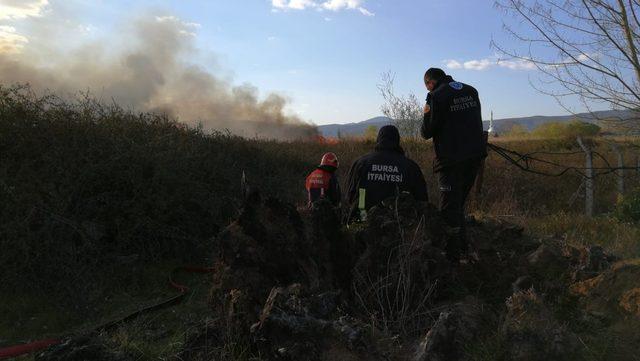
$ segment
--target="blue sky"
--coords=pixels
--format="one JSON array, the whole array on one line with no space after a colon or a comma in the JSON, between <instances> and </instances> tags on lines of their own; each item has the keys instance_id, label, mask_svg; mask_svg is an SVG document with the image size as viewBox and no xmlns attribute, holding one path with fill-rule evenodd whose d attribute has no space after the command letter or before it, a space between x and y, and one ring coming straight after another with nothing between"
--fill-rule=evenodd
<instances>
[{"instance_id":1,"label":"blue sky","mask_svg":"<svg viewBox=\"0 0 640 361\"><path fill-rule=\"evenodd\" d=\"M495 9L492 0L265 0L162 1L78 0L0 0L0 50L26 52L35 47L71 48L78 44L111 37L113 46L117 47L121 39L112 35L127 25L132 18L152 14L178 17L182 22L191 23L197 50L189 60L236 84L251 83L263 93L276 92L290 98L287 110L317 124L354 122L380 115L381 98L376 87L384 71L396 73L396 89L399 94L416 93L421 100L427 95L421 77L429 66L440 66L460 81L474 85L480 92L485 119L493 109L496 118L536 115L567 114L554 100L533 90L528 81L538 76L529 64L511 61L500 62L490 44L492 37L507 47L518 47L502 31L503 13ZM57 32L58 36L54 42L43 40L42 32Z\"/></svg>"}]
</instances>

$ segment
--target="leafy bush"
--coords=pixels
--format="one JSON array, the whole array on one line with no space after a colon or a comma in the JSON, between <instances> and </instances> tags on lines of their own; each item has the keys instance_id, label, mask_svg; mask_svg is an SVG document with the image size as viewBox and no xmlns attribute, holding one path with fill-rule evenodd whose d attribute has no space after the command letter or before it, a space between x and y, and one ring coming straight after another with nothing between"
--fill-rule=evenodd
<instances>
[{"instance_id":1,"label":"leafy bush","mask_svg":"<svg viewBox=\"0 0 640 361\"><path fill-rule=\"evenodd\" d=\"M363 134L363 137L367 140L374 140L377 138L378 132L379 130L377 126L373 125L369 125L365 130Z\"/></svg>"},{"instance_id":2,"label":"leafy bush","mask_svg":"<svg viewBox=\"0 0 640 361\"><path fill-rule=\"evenodd\" d=\"M503 135L503 136L513 138L520 138L525 137L529 135L529 133L526 127L521 124L513 124Z\"/></svg>"},{"instance_id":3,"label":"leafy bush","mask_svg":"<svg viewBox=\"0 0 640 361\"><path fill-rule=\"evenodd\" d=\"M163 115L126 111L115 105L103 105L87 97L69 101L52 96L37 96L25 87L0 88L0 229L1 289L48 292L66 287L85 290L76 293L78 298L88 297L92 290L104 288L100 283L106 281L116 284L128 282L135 277L135 268L164 259L199 260L209 256L211 240L235 215L239 206L241 171L246 170L249 179L266 191L283 194L285 199L292 200L296 193L288 191L289 179L300 175L308 165L301 159L282 149L287 145L264 141L250 141L224 133L204 134L201 130L189 128Z\"/></svg>"},{"instance_id":4,"label":"leafy bush","mask_svg":"<svg viewBox=\"0 0 640 361\"><path fill-rule=\"evenodd\" d=\"M640 222L640 187L624 197L620 199L616 206L614 213L616 218L622 221L629 222Z\"/></svg>"},{"instance_id":5,"label":"leafy bush","mask_svg":"<svg viewBox=\"0 0 640 361\"><path fill-rule=\"evenodd\" d=\"M601 129L598 125L577 120L574 120L570 122L551 122L540 125L534 129L531 133L533 136L543 138L566 138L575 139L577 136L590 137L597 135Z\"/></svg>"}]
</instances>

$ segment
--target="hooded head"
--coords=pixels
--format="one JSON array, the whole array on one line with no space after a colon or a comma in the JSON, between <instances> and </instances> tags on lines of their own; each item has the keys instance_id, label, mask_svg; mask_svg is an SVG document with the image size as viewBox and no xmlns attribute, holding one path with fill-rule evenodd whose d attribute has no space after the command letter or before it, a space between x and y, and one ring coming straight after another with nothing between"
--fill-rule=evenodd
<instances>
[{"instance_id":1,"label":"hooded head","mask_svg":"<svg viewBox=\"0 0 640 361\"><path fill-rule=\"evenodd\" d=\"M400 135L398 130L396 126L391 125L388 125L381 127L378 133L375 150L380 151L395 151L404 154L404 152L400 145Z\"/></svg>"}]
</instances>

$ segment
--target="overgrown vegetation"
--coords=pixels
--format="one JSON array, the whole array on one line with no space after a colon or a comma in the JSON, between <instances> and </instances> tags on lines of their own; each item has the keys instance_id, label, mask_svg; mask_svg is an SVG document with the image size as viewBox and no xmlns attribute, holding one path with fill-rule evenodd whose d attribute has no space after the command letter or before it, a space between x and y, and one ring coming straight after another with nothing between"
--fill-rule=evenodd
<instances>
[{"instance_id":1,"label":"overgrown vegetation","mask_svg":"<svg viewBox=\"0 0 640 361\"><path fill-rule=\"evenodd\" d=\"M208 256L210 240L237 212L241 172L261 186L290 200L294 198L281 179L302 175L305 163L282 145L267 141L248 141L223 133L204 135L201 130L188 128L164 116L147 113L136 114L112 105L106 106L86 97L70 103L52 96L38 97L25 88L0 88L0 244L4 250L0 255L3 270L0 281L4 290L39 292L49 295L74 291L73 305L89 303L102 295L91 292L106 287L101 283L128 284L134 279L129 266L155 263L162 259L195 260Z\"/></svg>"},{"instance_id":2,"label":"overgrown vegetation","mask_svg":"<svg viewBox=\"0 0 640 361\"><path fill-rule=\"evenodd\" d=\"M615 209L614 213L616 218L621 221L626 222L631 222L636 223L640 222L640 189L635 189L634 191L624 197L620 199Z\"/></svg>"},{"instance_id":3,"label":"overgrown vegetation","mask_svg":"<svg viewBox=\"0 0 640 361\"><path fill-rule=\"evenodd\" d=\"M372 141L376 139L379 130L377 126L373 125L369 125L365 130L363 136L366 140L370 140Z\"/></svg>"},{"instance_id":4,"label":"overgrown vegetation","mask_svg":"<svg viewBox=\"0 0 640 361\"><path fill-rule=\"evenodd\" d=\"M593 137L598 135L602 128L596 124L584 122L579 120L574 120L569 122L550 122L541 124L530 131L527 130L527 128L520 124L514 124L503 136L511 138L528 138L551 139L563 139L567 141L574 141L578 136L587 137Z\"/></svg>"},{"instance_id":5,"label":"overgrown vegetation","mask_svg":"<svg viewBox=\"0 0 640 361\"><path fill-rule=\"evenodd\" d=\"M303 180L327 150L336 152L342 165L338 173L343 185L351 161L373 148L373 139L345 141L329 144L308 141L284 142L244 139L224 133L205 134L202 130L189 128L163 115L131 112L114 105L101 104L86 96L69 102L53 96L37 96L25 87L0 87L0 248L0 304L3 315L0 330L10 342L60 332L108 318L127 305L151 298L155 289L164 289L167 272L173 266L188 263L201 264L211 257L213 237L236 216L240 205L240 177L245 171L250 185L264 193L301 205L305 202ZM596 178L596 207L601 216L593 220L575 216L582 213L581 177L571 172L561 177L547 177L523 173L492 153L486 164L482 194L471 194L470 211L480 216L498 217L526 224L535 235L558 234L575 243L599 244L623 257L637 257L640 253L637 243L639 229L625 217L634 214L634 195L629 193L617 207L616 176L611 174ZM420 164L427 178L431 199L437 203L437 183L431 169L432 151L430 142L406 140L402 143L408 155ZM524 141L495 139L503 146L523 152L540 151L575 151L578 147L569 140L532 139ZM550 156L566 165L583 166L584 154ZM628 172L625 177L628 190L638 185L638 175ZM123 336L114 340L134 348L142 341ZM609 147L594 138L591 144L606 155ZM481 352L488 352L498 340L488 339ZM154 357L168 351L160 349L142 351ZM614 210L623 222L605 215ZM626 159L636 159L632 149L625 152ZM555 170L550 165L539 165L542 170Z\"/></svg>"},{"instance_id":6,"label":"overgrown vegetation","mask_svg":"<svg viewBox=\"0 0 640 361\"><path fill-rule=\"evenodd\" d=\"M640 257L640 228L633 224L619 220L608 215L604 215L592 218L563 212L542 217L523 219L521 224L533 235L541 237L558 237L565 240L569 244L576 246L598 245L623 258L635 258Z\"/></svg>"}]
</instances>

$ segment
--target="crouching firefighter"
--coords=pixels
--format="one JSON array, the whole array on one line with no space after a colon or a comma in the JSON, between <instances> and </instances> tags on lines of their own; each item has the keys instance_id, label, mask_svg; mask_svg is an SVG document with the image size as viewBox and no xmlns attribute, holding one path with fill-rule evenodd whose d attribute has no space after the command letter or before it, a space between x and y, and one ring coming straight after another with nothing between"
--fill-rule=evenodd
<instances>
[{"instance_id":1,"label":"crouching firefighter","mask_svg":"<svg viewBox=\"0 0 640 361\"><path fill-rule=\"evenodd\" d=\"M400 145L400 137L398 129L394 126L388 125L381 128L378 133L376 145L374 151L356 160L353 164L349 174L349 180L348 201L351 206L349 220L365 220L367 211L372 207L379 204L387 198L396 196L400 193L405 192L409 193L418 201L428 201L426 182L419 166L412 160L405 156L404 152Z\"/></svg>"},{"instance_id":2,"label":"crouching firefighter","mask_svg":"<svg viewBox=\"0 0 640 361\"><path fill-rule=\"evenodd\" d=\"M334 153L329 152L323 155L319 166L306 177L306 188L308 195L308 206L312 206L312 203L322 198L326 198L335 206L340 206L341 192L338 180L335 172L338 168L339 163L337 157Z\"/></svg>"},{"instance_id":3,"label":"crouching firefighter","mask_svg":"<svg viewBox=\"0 0 640 361\"><path fill-rule=\"evenodd\" d=\"M486 138L483 127L480 102L477 90L471 86L456 81L439 68L431 68L424 74L424 82L429 91L424 112L424 118L421 134L426 139L433 138L435 154L434 173L438 174L440 193L440 212L448 225L447 256L451 261L458 262L462 254L466 254L468 246L464 227L465 223L464 207L468 195L474 183L483 159L487 156L486 147Z\"/></svg>"}]
</instances>

